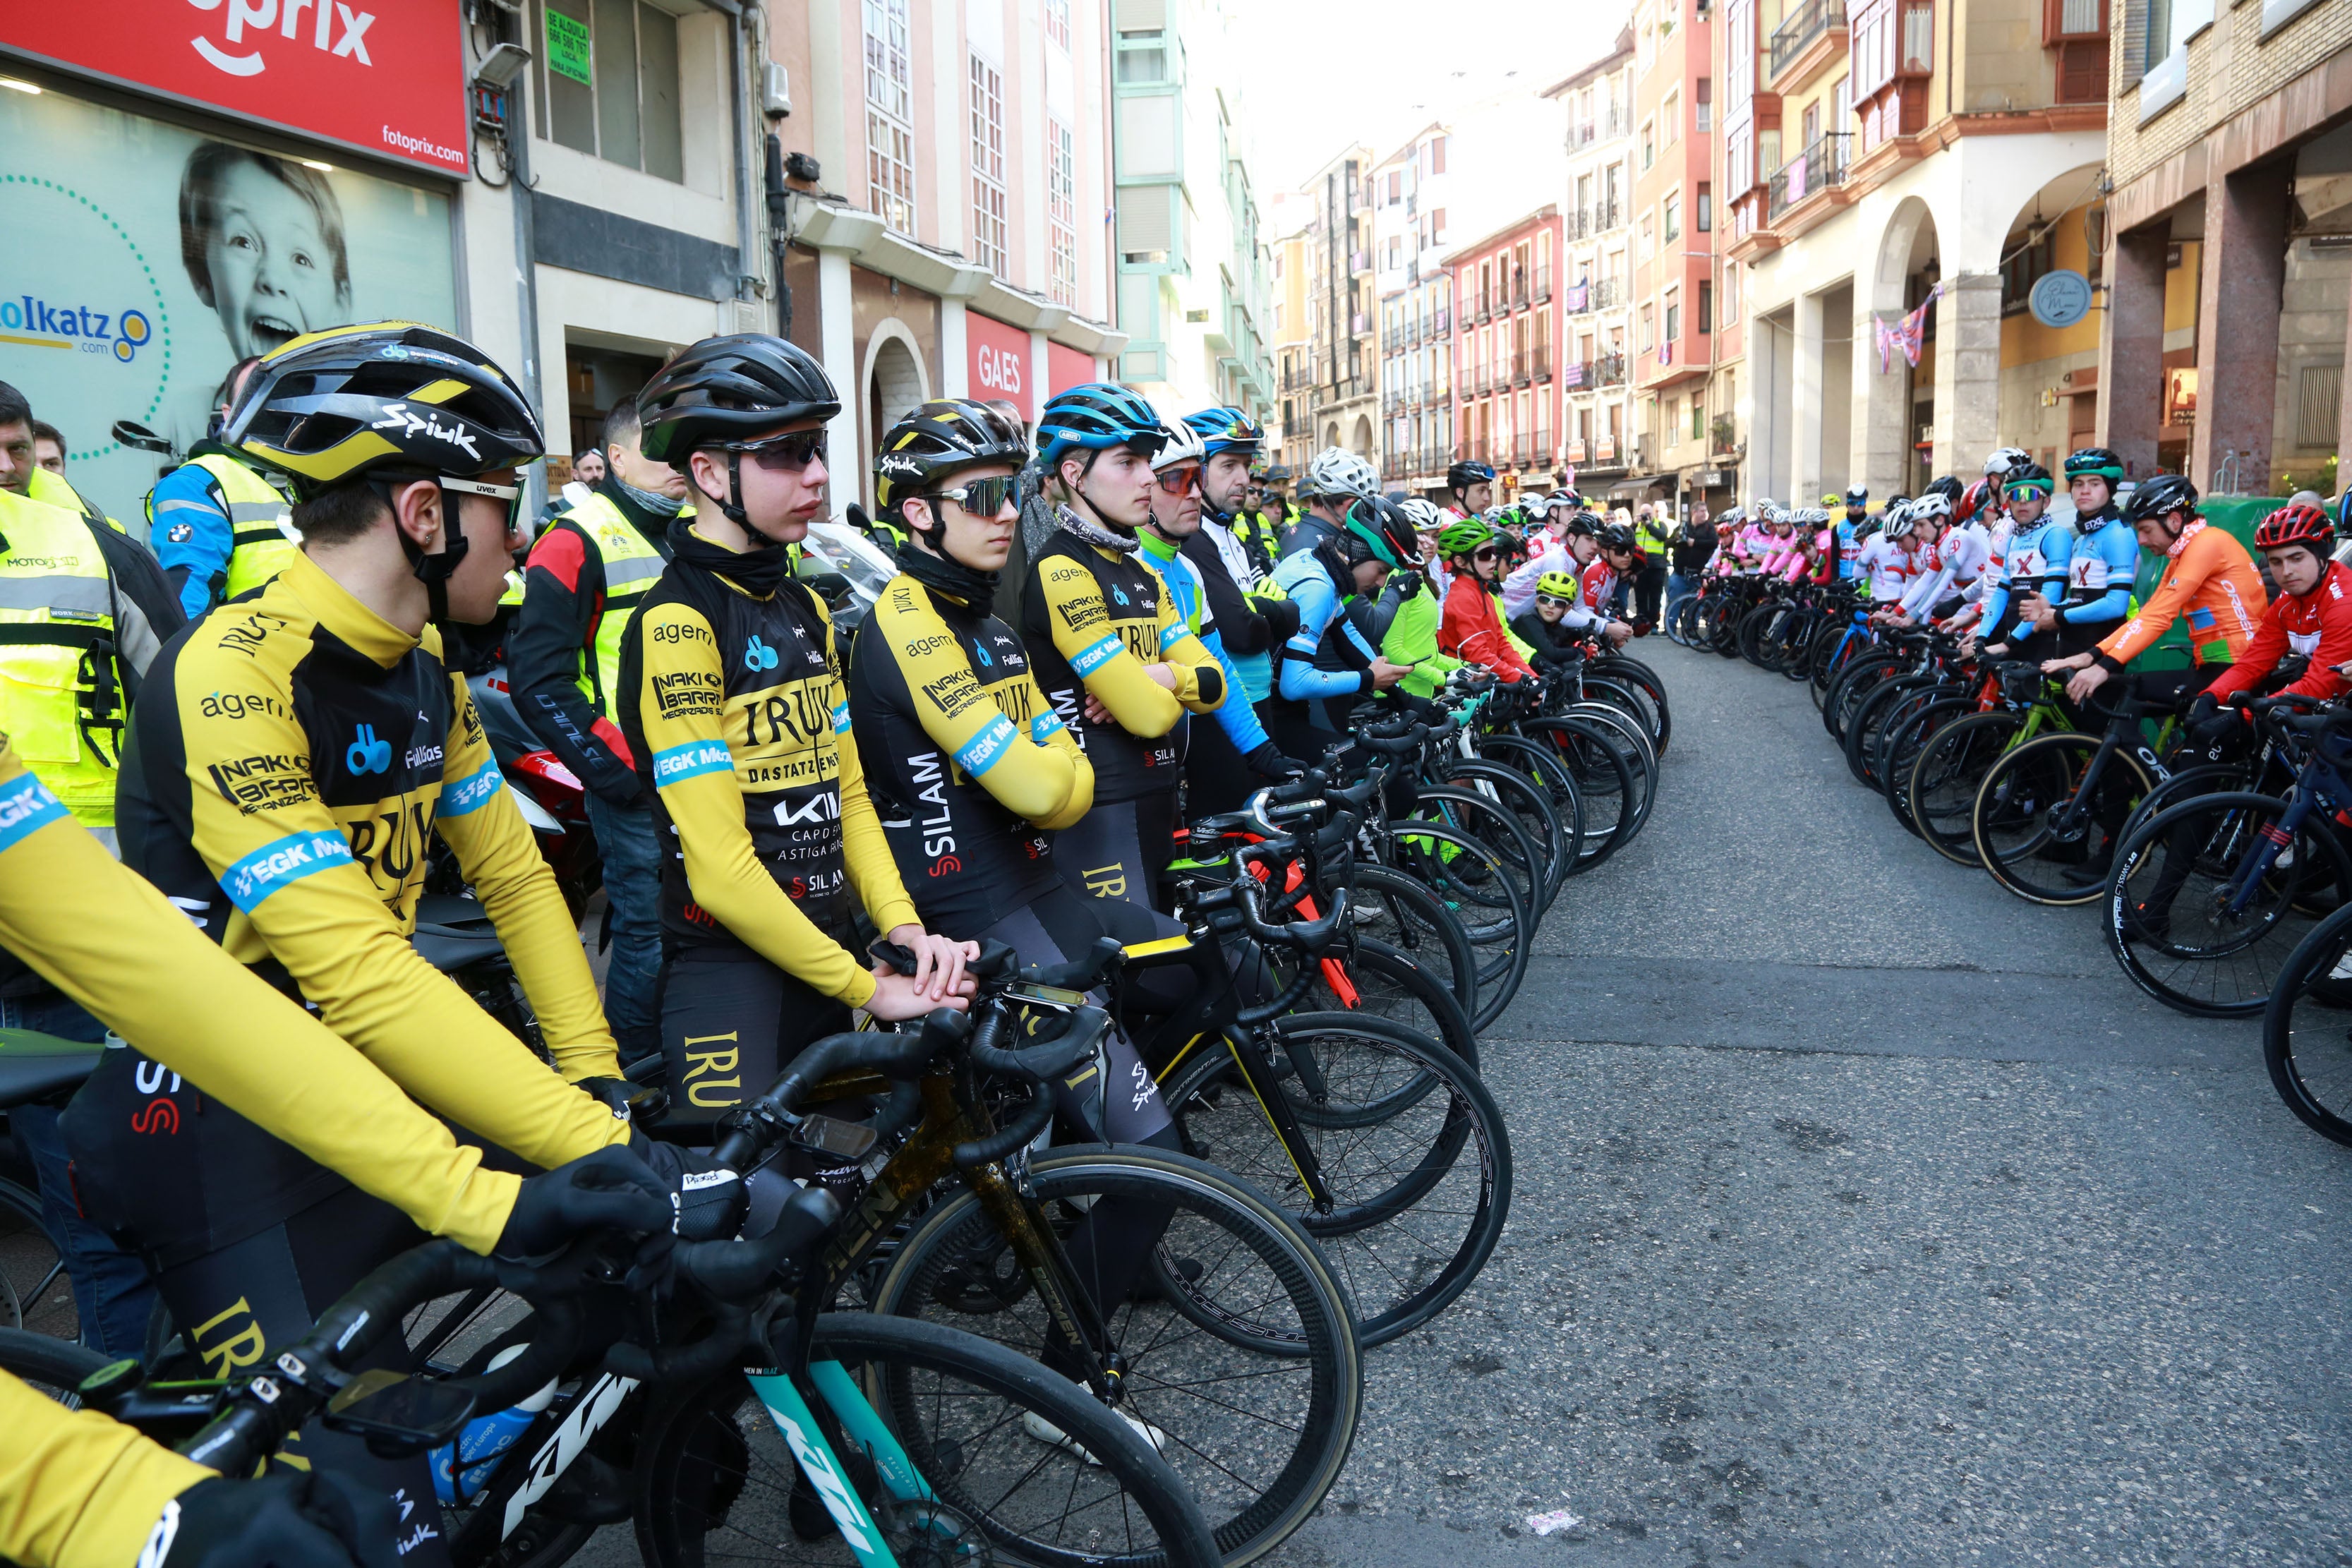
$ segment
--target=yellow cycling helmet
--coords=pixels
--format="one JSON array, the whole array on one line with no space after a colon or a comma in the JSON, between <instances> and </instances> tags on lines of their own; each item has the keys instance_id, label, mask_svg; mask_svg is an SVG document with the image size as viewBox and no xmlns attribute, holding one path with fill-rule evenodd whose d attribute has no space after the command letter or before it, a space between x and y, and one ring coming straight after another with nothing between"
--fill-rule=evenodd
<instances>
[{"instance_id":1,"label":"yellow cycling helmet","mask_svg":"<svg viewBox=\"0 0 2352 1568\"><path fill-rule=\"evenodd\" d=\"M1558 572L1547 572L1539 577L1535 590L1539 597L1547 596L1572 601L1577 592L1577 580L1569 574Z\"/></svg>"}]
</instances>

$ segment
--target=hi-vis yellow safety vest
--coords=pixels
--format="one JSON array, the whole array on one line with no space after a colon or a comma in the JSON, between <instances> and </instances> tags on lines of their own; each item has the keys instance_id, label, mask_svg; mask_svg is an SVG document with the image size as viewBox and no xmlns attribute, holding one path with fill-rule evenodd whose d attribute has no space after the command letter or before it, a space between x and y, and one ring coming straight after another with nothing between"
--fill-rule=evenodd
<instances>
[{"instance_id":1,"label":"hi-vis yellow safety vest","mask_svg":"<svg viewBox=\"0 0 2352 1568\"><path fill-rule=\"evenodd\" d=\"M113 826L116 773L127 709L118 647L117 595L101 549L83 514L0 491L0 723L16 752L80 822L96 828Z\"/></svg>"},{"instance_id":2,"label":"hi-vis yellow safety vest","mask_svg":"<svg viewBox=\"0 0 2352 1568\"><path fill-rule=\"evenodd\" d=\"M604 606L593 647L584 651L575 682L599 715L618 720L609 695L619 689L622 637L640 602L658 580L667 563L656 548L625 518L607 496L593 493L587 501L563 514L560 520L578 526L594 542L601 556L605 583Z\"/></svg>"}]
</instances>

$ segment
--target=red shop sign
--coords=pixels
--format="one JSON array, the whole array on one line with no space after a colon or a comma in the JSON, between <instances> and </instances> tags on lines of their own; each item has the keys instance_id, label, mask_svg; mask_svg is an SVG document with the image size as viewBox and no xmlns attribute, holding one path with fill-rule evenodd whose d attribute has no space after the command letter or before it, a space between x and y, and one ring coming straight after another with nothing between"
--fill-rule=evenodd
<instances>
[{"instance_id":1,"label":"red shop sign","mask_svg":"<svg viewBox=\"0 0 2352 1568\"><path fill-rule=\"evenodd\" d=\"M1097 381L1097 375L1094 356L1057 343L1048 343L1048 364L1051 385L1049 395L1056 395L1071 387Z\"/></svg>"},{"instance_id":2,"label":"red shop sign","mask_svg":"<svg viewBox=\"0 0 2352 1568\"><path fill-rule=\"evenodd\" d=\"M979 401L1005 400L1016 405L1025 420L1034 418L1036 403L1030 368L1031 340L1027 331L968 310L966 321L971 395Z\"/></svg>"},{"instance_id":3,"label":"red shop sign","mask_svg":"<svg viewBox=\"0 0 2352 1568\"><path fill-rule=\"evenodd\" d=\"M458 0L81 0L1 6L0 43L77 71L220 109L285 129L460 175L467 173L469 141Z\"/></svg>"}]
</instances>

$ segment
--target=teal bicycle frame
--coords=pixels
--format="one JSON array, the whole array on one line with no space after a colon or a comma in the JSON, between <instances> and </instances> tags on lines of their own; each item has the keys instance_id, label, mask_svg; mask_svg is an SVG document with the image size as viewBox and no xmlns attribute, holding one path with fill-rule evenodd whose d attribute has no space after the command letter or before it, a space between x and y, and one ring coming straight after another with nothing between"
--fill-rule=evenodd
<instances>
[{"instance_id":1,"label":"teal bicycle frame","mask_svg":"<svg viewBox=\"0 0 2352 1568\"><path fill-rule=\"evenodd\" d=\"M851 1485L793 1376L773 1369L747 1373L747 1379L863 1568L899 1568L898 1561L885 1543L881 1530ZM845 1434L875 1463L882 1487L899 1504L920 1504L934 1501L933 1492L840 1363L821 1361L809 1365L810 1383L839 1421Z\"/></svg>"}]
</instances>

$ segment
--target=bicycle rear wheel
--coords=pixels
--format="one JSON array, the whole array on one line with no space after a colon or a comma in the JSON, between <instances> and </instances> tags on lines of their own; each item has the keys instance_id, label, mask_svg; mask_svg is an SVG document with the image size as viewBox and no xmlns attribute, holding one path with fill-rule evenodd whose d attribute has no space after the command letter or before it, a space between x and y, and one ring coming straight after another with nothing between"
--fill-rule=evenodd
<instances>
[{"instance_id":1,"label":"bicycle rear wheel","mask_svg":"<svg viewBox=\"0 0 2352 1568\"><path fill-rule=\"evenodd\" d=\"M1944 727L1921 748L1906 789L1913 825L1926 842L1947 858L1964 866L1979 866L1972 828L1974 803L1985 773L2012 743L2025 721L2023 714L1998 710L1963 717Z\"/></svg>"},{"instance_id":2,"label":"bicycle rear wheel","mask_svg":"<svg viewBox=\"0 0 2352 1568\"><path fill-rule=\"evenodd\" d=\"M1358 936L1382 943L1444 978L1454 1000L1470 1018L1474 1032L1492 1020L1481 1017L1477 955L1460 918L1423 884L1391 868L1359 858L1352 866L1348 882L1349 920Z\"/></svg>"},{"instance_id":3,"label":"bicycle rear wheel","mask_svg":"<svg viewBox=\"0 0 2352 1568\"><path fill-rule=\"evenodd\" d=\"M1323 1252L1282 1206L1218 1165L1155 1147L1096 1145L1055 1150L1030 1162L1031 1190L1047 1223L1066 1237L1098 1202L1112 1198L1171 1212L1139 1281L1124 1300L1099 1301L1115 1347L1124 1359L1118 1410L1165 1432L1164 1453L1197 1497L1228 1564L1247 1563L1270 1551L1313 1514L1344 1465L1361 1407L1361 1358L1349 1298ZM975 1194L961 1188L917 1220L873 1289L872 1311L950 1324L1032 1358L1066 1354L1052 1316ZM1052 1453L1031 1444L1029 1464L1050 1464ZM1395 1028L1382 1020L1354 1018L1363 1028Z\"/></svg>"},{"instance_id":4,"label":"bicycle rear wheel","mask_svg":"<svg viewBox=\"0 0 2352 1568\"><path fill-rule=\"evenodd\" d=\"M1461 921L1477 956L1478 1002L1472 1017L1492 1022L1509 1004L1524 978L1536 918L1507 874L1500 858L1476 840L1435 822L1410 820L1391 825L1387 840L1377 847L1388 867L1426 887Z\"/></svg>"},{"instance_id":5,"label":"bicycle rear wheel","mask_svg":"<svg viewBox=\"0 0 2352 1568\"><path fill-rule=\"evenodd\" d=\"M1204 1050L1181 1069L1166 1093L1191 1151L1267 1191L1292 1211L1321 1246L1358 1305L1363 1344L1377 1346L1425 1322L1465 1291L1489 1257L1507 1214L1514 1172L1502 1115L1475 1073L1434 1042L1382 1019L1345 1013L1288 1015L1275 1023L1280 1088L1335 1201L1331 1210L1319 1212L1304 1186L1297 1161L1254 1098L1228 1050Z\"/></svg>"},{"instance_id":6,"label":"bicycle rear wheel","mask_svg":"<svg viewBox=\"0 0 2352 1568\"><path fill-rule=\"evenodd\" d=\"M2005 889L2029 901L2059 906L2085 904L2100 899L2107 880L2105 870L2115 847L2110 839L2155 782L2137 756L2119 746L2109 751L2092 797L2078 801L2090 764L2102 747L2101 735L2064 731L2037 738L2002 755L1988 771L1972 809L1971 826L1978 852L1989 872Z\"/></svg>"},{"instance_id":7,"label":"bicycle rear wheel","mask_svg":"<svg viewBox=\"0 0 2352 1568\"><path fill-rule=\"evenodd\" d=\"M1002 1346L934 1323L865 1313L827 1313L815 1321L811 1358L846 1369L933 1493L934 1506L897 1504L880 1487L873 1459L847 1438L829 1407L816 1405L829 1444L901 1563L987 1561L991 1549L1021 1563L1056 1565L1114 1563L1138 1568L1219 1563L1218 1545L1181 1479L1081 1386ZM722 1562L850 1566L859 1561L811 1490L778 1425L739 1371L660 1389L646 1417L636 1471L635 1531L644 1561L654 1568L698 1568ZM1046 1447L1024 1431L1024 1416L1034 1414L1068 1436L1083 1452Z\"/></svg>"}]
</instances>

